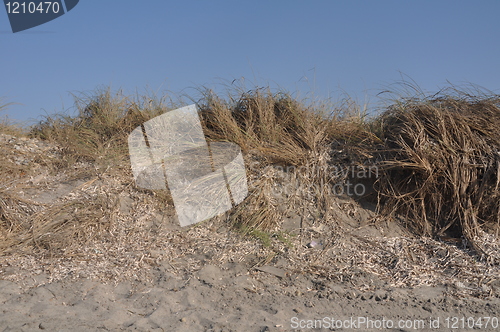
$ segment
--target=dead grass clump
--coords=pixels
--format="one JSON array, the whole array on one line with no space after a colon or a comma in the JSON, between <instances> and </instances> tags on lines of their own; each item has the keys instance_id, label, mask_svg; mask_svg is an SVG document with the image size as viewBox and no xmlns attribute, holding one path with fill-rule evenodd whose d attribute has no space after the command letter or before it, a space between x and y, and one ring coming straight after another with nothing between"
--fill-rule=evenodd
<instances>
[{"instance_id":1,"label":"dead grass clump","mask_svg":"<svg viewBox=\"0 0 500 332\"><path fill-rule=\"evenodd\" d=\"M0 253L7 253L13 250L30 252L32 247L48 250L52 253L79 247L84 243L95 237L103 235L110 227L112 208L109 201L101 197L75 200L52 205L44 209L38 204L17 198L0 195L0 211L2 215L2 222L0 226L2 237L0 244Z\"/></svg>"},{"instance_id":2,"label":"dead grass clump","mask_svg":"<svg viewBox=\"0 0 500 332\"><path fill-rule=\"evenodd\" d=\"M79 161L107 163L116 166L128 158L128 152L127 137L132 130L146 121L165 112L164 101L144 96L133 100L119 92L113 93L109 87L97 91L89 95L75 96L75 106L79 112L76 116L62 115L49 116L31 129L31 135L54 143L60 146L67 165Z\"/></svg>"},{"instance_id":3,"label":"dead grass clump","mask_svg":"<svg viewBox=\"0 0 500 332\"><path fill-rule=\"evenodd\" d=\"M247 173L249 179L250 196L231 213L232 221L244 229L271 229L278 226L286 212L278 206L294 207L273 193L274 186L283 181L284 169L302 170L301 179L303 188L311 188L325 177L326 172L314 172L313 169L320 164L326 169L326 152L331 142L329 131L332 118L325 116L322 108L317 105L307 105L283 92L273 93L268 89L258 89L250 91L233 93L225 100L209 90L205 91L202 100L198 103L205 132L209 140L234 142L241 147L246 157ZM318 192L314 198L318 203L326 197Z\"/></svg>"},{"instance_id":4,"label":"dead grass clump","mask_svg":"<svg viewBox=\"0 0 500 332\"><path fill-rule=\"evenodd\" d=\"M294 165L303 164L307 159L310 152L315 153L320 152L328 138L327 134L328 120L324 118L314 109L303 104L288 94L280 92L274 94L268 89L258 89L232 95L228 100L224 100L209 90L205 92L202 100L199 105L207 136L214 140L226 140L236 143L246 152L250 150L256 150L271 163L282 163Z\"/></svg>"},{"instance_id":5,"label":"dead grass clump","mask_svg":"<svg viewBox=\"0 0 500 332\"><path fill-rule=\"evenodd\" d=\"M500 227L500 96L482 97L474 97L467 94L446 94L441 96L425 99L406 99L390 107L380 118L382 124L381 132L387 148L381 153L383 174L378 184L378 189L381 199L383 212L403 214L410 227L419 234L427 236L443 236L464 237L475 250L491 258L499 259L498 249L491 248L492 241L485 241L484 232L499 235Z\"/></svg>"},{"instance_id":6,"label":"dead grass clump","mask_svg":"<svg viewBox=\"0 0 500 332\"><path fill-rule=\"evenodd\" d=\"M7 248L11 246L12 236L21 233L29 231L30 228L29 217L37 211L37 207L30 202L27 201L2 189L0 192L0 237L3 241L0 241L0 254Z\"/></svg>"},{"instance_id":7,"label":"dead grass clump","mask_svg":"<svg viewBox=\"0 0 500 332\"><path fill-rule=\"evenodd\" d=\"M133 99L120 93L114 93L108 88L86 96L74 99L78 114L74 116L60 114L48 117L30 129L30 136L40 139L27 139L19 140L15 137L3 135L0 140L4 157L0 162L0 173L6 181L0 187L0 254L13 249L42 248L52 252L76 246L105 233L109 230L111 221L116 212L113 206L113 200L103 194L89 197L72 196L74 193L48 204L39 203L36 198L30 199L33 194L22 193L22 188L32 189L41 192L48 189L41 185L43 182L46 186L55 185L48 179L83 180L90 178L106 179L115 178L117 183L127 185L133 182L130 172L127 138L132 130L151 118L166 111L164 100L146 96ZM57 148L57 157L46 158L45 145ZM48 177L49 169L54 175Z\"/></svg>"}]
</instances>

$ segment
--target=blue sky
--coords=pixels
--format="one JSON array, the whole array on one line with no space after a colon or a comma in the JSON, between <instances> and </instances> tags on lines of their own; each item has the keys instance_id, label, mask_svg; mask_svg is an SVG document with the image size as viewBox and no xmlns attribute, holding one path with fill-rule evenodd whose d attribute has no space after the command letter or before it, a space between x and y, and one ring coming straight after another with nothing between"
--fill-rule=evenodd
<instances>
[{"instance_id":1,"label":"blue sky","mask_svg":"<svg viewBox=\"0 0 500 332\"><path fill-rule=\"evenodd\" d=\"M196 95L196 88L202 86L221 88L221 84L244 78L248 88L269 85L305 95L313 91L317 97L337 99L344 92L361 102L376 103L376 93L401 80L403 74L414 80L423 90L435 92L449 81L455 84L475 83L500 94L500 1L298 1L288 0L248 1L82 0L73 10L57 19L24 32L12 34L5 9L0 7L0 95L4 102L16 103L1 114L19 120L40 119L41 115L71 110L73 100L70 93L90 92L99 87L110 85L114 90L122 89L127 93L143 92L147 89L161 93L168 90L176 94Z\"/></svg>"}]
</instances>

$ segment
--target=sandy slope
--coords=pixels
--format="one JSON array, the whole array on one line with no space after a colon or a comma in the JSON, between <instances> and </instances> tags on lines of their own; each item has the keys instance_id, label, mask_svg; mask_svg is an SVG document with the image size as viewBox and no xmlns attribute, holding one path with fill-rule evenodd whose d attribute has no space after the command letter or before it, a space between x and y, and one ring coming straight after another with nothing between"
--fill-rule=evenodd
<instances>
[{"instance_id":1,"label":"sandy slope","mask_svg":"<svg viewBox=\"0 0 500 332\"><path fill-rule=\"evenodd\" d=\"M285 216L280 226L287 238L271 237L267 246L257 239L230 230L221 218L182 230L167 211L157 211L150 195L130 187L118 177L107 175L94 176L89 171L81 178L64 173L52 175L43 163L37 164L33 154L50 158L52 149L38 141L4 136L4 146L13 165L35 164L28 173L4 180L7 185L3 190L7 212L28 220L35 214L40 225L80 225L82 221L111 223L101 237L75 246L62 236L52 238L51 228L38 235L35 247L28 242L0 258L0 331L265 331L328 330L334 317L338 326L331 330L392 330L397 331L432 330L468 331L468 326L485 331L494 330L500 316L500 268L480 260L459 244L410 236L397 222L375 218L374 212L349 199L334 199L328 220L315 216L314 207ZM89 167L83 164L74 166L77 173ZM93 215L86 212L100 212L101 207L105 213ZM480 317L496 317L488 322ZM439 318L439 329L435 328Z\"/></svg>"}]
</instances>

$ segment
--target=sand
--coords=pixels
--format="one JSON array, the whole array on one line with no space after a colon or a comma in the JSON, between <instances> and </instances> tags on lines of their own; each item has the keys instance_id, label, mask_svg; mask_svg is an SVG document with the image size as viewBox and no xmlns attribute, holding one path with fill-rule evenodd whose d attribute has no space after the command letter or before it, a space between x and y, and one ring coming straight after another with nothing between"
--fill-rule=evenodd
<instances>
[{"instance_id":1,"label":"sand","mask_svg":"<svg viewBox=\"0 0 500 332\"><path fill-rule=\"evenodd\" d=\"M87 280L63 280L25 289L10 281L0 281L0 331L258 331L288 331L329 330L331 324L336 324L334 331L358 330L429 331L467 330L467 328L450 329L454 323L461 327L461 318L472 325L471 316L477 324L479 317L498 317L500 313L500 299L461 298L450 295L453 286L402 288L389 288L383 285L376 291L362 292L344 283L332 282L309 275L287 273L283 278L268 273L255 270L249 271L242 264L229 264L223 269L208 264L190 277L180 277L159 268L154 272L156 279L154 283L126 282L108 284ZM494 318L487 329L484 325L481 330L494 331L493 325L497 322Z\"/></svg>"}]
</instances>

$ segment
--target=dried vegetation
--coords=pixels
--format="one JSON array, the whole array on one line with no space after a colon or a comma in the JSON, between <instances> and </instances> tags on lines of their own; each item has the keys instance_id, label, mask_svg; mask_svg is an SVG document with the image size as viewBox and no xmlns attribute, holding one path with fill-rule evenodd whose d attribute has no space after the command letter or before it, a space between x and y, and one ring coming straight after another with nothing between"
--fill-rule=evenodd
<instances>
[{"instance_id":1,"label":"dried vegetation","mask_svg":"<svg viewBox=\"0 0 500 332\"><path fill-rule=\"evenodd\" d=\"M384 150L379 155L381 166L384 170L384 176L378 181L378 190L381 195L381 210L385 213L401 215L414 232L420 235L463 238L479 253L499 263L500 255L498 245L493 245L492 236L498 236L500 228L500 127L500 96L475 96L454 90L447 90L444 94L424 99L409 99L393 105L377 120L381 122L381 138L385 141Z\"/></svg>"},{"instance_id":2,"label":"dried vegetation","mask_svg":"<svg viewBox=\"0 0 500 332\"><path fill-rule=\"evenodd\" d=\"M195 269L207 259L221 263L248 260L251 267L287 259L289 269L344 280L354 280L362 272L379 274L395 285L433 284L445 281L466 283L473 294L491 295L490 283L498 279L500 211L500 98L492 94L475 96L451 91L427 98L399 98L373 118L366 118L352 102L336 105L299 100L288 94L264 89L231 91L226 98L204 89L197 103L208 140L234 142L240 146L245 157L250 194L239 206L224 215L186 229L177 227L171 197L167 191L139 189L134 184L128 161L127 135L144 121L185 104L151 96L131 98L107 89L75 99L79 114L50 116L31 128L27 136L2 126L2 150L0 196L0 253L4 262L0 267L22 262L27 269L40 269L41 261L54 278L83 275L114 279L129 277L142 278L147 266L167 265L176 272ZM337 185L346 186L350 181L367 187L366 197L349 197L332 190ZM360 206L375 202L377 211L369 211ZM387 232L395 224L401 225L405 232ZM321 243L317 250L306 244Z\"/></svg>"}]
</instances>

